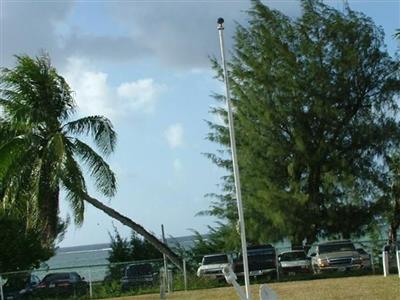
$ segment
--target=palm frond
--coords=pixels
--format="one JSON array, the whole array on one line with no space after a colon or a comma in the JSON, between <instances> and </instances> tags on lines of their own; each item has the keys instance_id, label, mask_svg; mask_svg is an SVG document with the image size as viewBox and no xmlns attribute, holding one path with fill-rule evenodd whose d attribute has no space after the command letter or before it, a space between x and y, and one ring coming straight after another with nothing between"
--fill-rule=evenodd
<instances>
[{"instance_id":1,"label":"palm frond","mask_svg":"<svg viewBox=\"0 0 400 300\"><path fill-rule=\"evenodd\" d=\"M27 146L26 141L20 135L9 140L0 146L0 180L2 177L7 171L10 166L16 161L20 159L24 152Z\"/></svg>"},{"instance_id":2,"label":"palm frond","mask_svg":"<svg viewBox=\"0 0 400 300\"><path fill-rule=\"evenodd\" d=\"M49 57L47 55L43 55L33 58L25 56L16 56L17 64L15 68L11 69L2 69L1 76L0 96L6 100L10 101L9 105L13 105L13 108L9 107L8 111L16 117L25 117L27 121L34 123L47 122L55 123L65 121L74 111L75 105L70 88L64 79L58 75L55 69L51 64Z\"/></svg>"},{"instance_id":3,"label":"palm frond","mask_svg":"<svg viewBox=\"0 0 400 300\"><path fill-rule=\"evenodd\" d=\"M39 180L40 170L42 161L37 156L37 152L35 148L30 148L23 152L10 164L1 178L1 182L4 188L1 195L2 199L3 208L12 207L13 210L23 211L26 215L27 218L37 219L33 212L34 212L35 203L37 203L37 184ZM29 164L25 163L29 160Z\"/></svg>"},{"instance_id":4,"label":"palm frond","mask_svg":"<svg viewBox=\"0 0 400 300\"><path fill-rule=\"evenodd\" d=\"M16 56L16 65L11 69L0 69L0 204L27 214L30 224L39 224L44 230L43 238L48 242L53 240L59 231L59 199L60 187L65 189L66 195L73 210L76 224L82 224L84 213L84 200L88 198L85 180L81 170L80 162L86 165L98 188L103 194L110 197L114 195L116 190L115 175L102 157L86 144L76 139L75 135L84 135L92 137L101 154L108 155L114 151L116 142L116 134L111 123L107 118L96 116L84 118L67 123L75 108L71 89L63 77L58 75L46 54L35 58L24 56Z\"/></svg>"},{"instance_id":5,"label":"palm frond","mask_svg":"<svg viewBox=\"0 0 400 300\"><path fill-rule=\"evenodd\" d=\"M107 163L103 159L100 155L99 155L89 146L85 143L79 140L80 139L75 139L74 144L74 153L89 167L90 175L94 178L96 187L105 195L109 197L115 196L116 188L116 180L115 175Z\"/></svg>"},{"instance_id":6,"label":"palm frond","mask_svg":"<svg viewBox=\"0 0 400 300\"><path fill-rule=\"evenodd\" d=\"M63 130L67 133L77 135L91 135L100 151L105 155L109 155L113 152L115 148L117 135L113 128L113 126L109 119L102 116L89 116L68 123L63 126Z\"/></svg>"}]
</instances>

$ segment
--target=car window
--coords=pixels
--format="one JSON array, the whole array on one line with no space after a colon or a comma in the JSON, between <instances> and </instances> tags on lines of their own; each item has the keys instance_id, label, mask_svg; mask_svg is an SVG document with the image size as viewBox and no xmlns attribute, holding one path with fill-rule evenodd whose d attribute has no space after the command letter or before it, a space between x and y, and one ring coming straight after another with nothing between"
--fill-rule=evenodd
<instances>
[{"instance_id":1,"label":"car window","mask_svg":"<svg viewBox=\"0 0 400 300\"><path fill-rule=\"evenodd\" d=\"M281 261L289 261L302 260L306 259L306 254L302 251L298 251L300 252L289 252L283 253L280 255Z\"/></svg>"},{"instance_id":2,"label":"car window","mask_svg":"<svg viewBox=\"0 0 400 300\"><path fill-rule=\"evenodd\" d=\"M273 255L275 253L274 248L263 248L261 249L248 249L247 252L248 256L252 256L267 255Z\"/></svg>"},{"instance_id":3,"label":"car window","mask_svg":"<svg viewBox=\"0 0 400 300\"><path fill-rule=\"evenodd\" d=\"M359 254L364 254L362 255L368 254L364 249L360 248L358 249L357 250Z\"/></svg>"},{"instance_id":4,"label":"car window","mask_svg":"<svg viewBox=\"0 0 400 300\"><path fill-rule=\"evenodd\" d=\"M258 260L269 260L272 258L270 257L275 258L275 249L271 246L267 246L263 247L257 246L259 247L247 248L247 255L250 261L255 259ZM238 258L239 262L240 261L244 258L243 257L241 253Z\"/></svg>"},{"instance_id":5,"label":"car window","mask_svg":"<svg viewBox=\"0 0 400 300\"><path fill-rule=\"evenodd\" d=\"M319 252L320 254L325 253L335 252L346 251L355 251L355 248L353 244L351 243L337 243L333 244L322 244L318 246Z\"/></svg>"},{"instance_id":6,"label":"car window","mask_svg":"<svg viewBox=\"0 0 400 300\"><path fill-rule=\"evenodd\" d=\"M38 284L40 282L39 278L35 275L31 275L31 284L34 285Z\"/></svg>"},{"instance_id":7,"label":"car window","mask_svg":"<svg viewBox=\"0 0 400 300\"><path fill-rule=\"evenodd\" d=\"M11 289L15 289L17 290L25 288L26 285L29 277L27 277L24 275L22 276L12 276L8 278L6 284L5 282L4 288Z\"/></svg>"},{"instance_id":8,"label":"car window","mask_svg":"<svg viewBox=\"0 0 400 300\"><path fill-rule=\"evenodd\" d=\"M81 280L81 276L80 278L79 274L75 273L71 273L70 276L71 280L74 282L82 281Z\"/></svg>"},{"instance_id":9,"label":"car window","mask_svg":"<svg viewBox=\"0 0 400 300\"><path fill-rule=\"evenodd\" d=\"M49 282L59 280L66 280L70 279L70 277L69 273L52 273L54 274L49 274L44 277L43 282Z\"/></svg>"},{"instance_id":10,"label":"car window","mask_svg":"<svg viewBox=\"0 0 400 300\"><path fill-rule=\"evenodd\" d=\"M202 264L204 265L211 264L228 263L228 259L227 255L215 255L211 256L204 256Z\"/></svg>"}]
</instances>

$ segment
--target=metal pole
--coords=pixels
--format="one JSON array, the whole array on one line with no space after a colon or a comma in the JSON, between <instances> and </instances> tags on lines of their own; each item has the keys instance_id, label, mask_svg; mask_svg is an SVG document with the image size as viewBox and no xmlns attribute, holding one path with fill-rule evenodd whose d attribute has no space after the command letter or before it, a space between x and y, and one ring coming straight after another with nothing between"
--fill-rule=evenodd
<instances>
[{"instance_id":1,"label":"metal pole","mask_svg":"<svg viewBox=\"0 0 400 300\"><path fill-rule=\"evenodd\" d=\"M165 272L161 272L161 268L160 270L160 299L162 300L166 299L165 294Z\"/></svg>"},{"instance_id":2,"label":"metal pole","mask_svg":"<svg viewBox=\"0 0 400 300\"><path fill-rule=\"evenodd\" d=\"M388 257L388 253L387 251L383 251L382 254L383 269L383 273L384 277L387 277L389 272Z\"/></svg>"},{"instance_id":3,"label":"metal pole","mask_svg":"<svg viewBox=\"0 0 400 300\"><path fill-rule=\"evenodd\" d=\"M280 275L279 271L280 271L279 265L278 254L276 250L277 250L276 248L275 253L275 258L276 274L276 280L279 281L280 279Z\"/></svg>"},{"instance_id":4,"label":"metal pole","mask_svg":"<svg viewBox=\"0 0 400 300\"><path fill-rule=\"evenodd\" d=\"M183 259L183 268L184 284L184 290L187 291L187 274L186 265L186 261L187 260Z\"/></svg>"},{"instance_id":5,"label":"metal pole","mask_svg":"<svg viewBox=\"0 0 400 300\"><path fill-rule=\"evenodd\" d=\"M163 254L164 266L164 275L165 273L164 279L167 286L168 293L170 293L170 287L168 275L167 262L167 258L165 254ZM166 244L166 241L164 231L164 226L165 225L161 224L162 238L164 244Z\"/></svg>"},{"instance_id":6,"label":"metal pole","mask_svg":"<svg viewBox=\"0 0 400 300\"><path fill-rule=\"evenodd\" d=\"M375 272L374 259L373 252L373 248L371 247L370 253L370 257L371 265L372 272L375 276Z\"/></svg>"},{"instance_id":7,"label":"metal pole","mask_svg":"<svg viewBox=\"0 0 400 300\"><path fill-rule=\"evenodd\" d=\"M4 300L3 285L3 280L1 274L0 277L0 299L3 300Z\"/></svg>"},{"instance_id":8,"label":"metal pole","mask_svg":"<svg viewBox=\"0 0 400 300\"><path fill-rule=\"evenodd\" d=\"M237 159L233 117L232 112L230 95L229 82L227 72L225 57L224 43L223 34L224 27L223 25L224 21L221 17L218 20L218 28L221 54L222 64L224 74L225 88L226 99L227 105L230 140L232 160L233 166L235 185L239 220L240 231L243 261L244 272L245 278L245 284L246 296L248 300L251 300L249 273L247 251L247 247L245 231L245 226L242 203L239 171Z\"/></svg>"},{"instance_id":9,"label":"metal pole","mask_svg":"<svg viewBox=\"0 0 400 300\"><path fill-rule=\"evenodd\" d=\"M399 277L400 279L400 250L398 250L396 251L397 265Z\"/></svg>"},{"instance_id":10,"label":"metal pole","mask_svg":"<svg viewBox=\"0 0 400 300\"><path fill-rule=\"evenodd\" d=\"M90 299L94 298L93 297L93 293L92 280L92 276L91 269L89 269L89 291Z\"/></svg>"}]
</instances>

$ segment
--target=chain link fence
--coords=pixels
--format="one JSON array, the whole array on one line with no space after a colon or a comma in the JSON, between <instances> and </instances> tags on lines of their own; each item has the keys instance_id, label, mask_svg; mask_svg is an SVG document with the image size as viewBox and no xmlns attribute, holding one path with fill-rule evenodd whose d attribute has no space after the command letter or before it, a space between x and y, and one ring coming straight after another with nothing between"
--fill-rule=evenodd
<instances>
[{"instance_id":1,"label":"chain link fence","mask_svg":"<svg viewBox=\"0 0 400 300\"><path fill-rule=\"evenodd\" d=\"M70 266L66 268L50 268L27 271L0 273L0 300L23 299L58 299L62 298L87 299L100 299L140 294L159 293L162 299L166 293L181 290L221 287L227 285L221 273L211 276L198 276L197 271L202 261L203 255L185 258L183 272L171 264L167 264L167 273L164 269L164 263L163 259L79 266ZM275 272L270 272L266 274L252 274L251 283L260 283L282 281L305 280L320 278L351 276L357 276L383 273L382 252L387 240L375 240L373 241L354 241L354 245L363 258L362 266L354 270L316 273L311 264L307 267L303 267L302 272L285 272L281 259L284 254L292 251L292 246L281 246L275 248ZM397 273L396 253L389 253L389 273ZM307 245L303 248L308 256L312 255L316 245ZM229 257L234 261L240 260L240 253L228 253ZM239 283L243 282L242 278L238 277Z\"/></svg>"}]
</instances>

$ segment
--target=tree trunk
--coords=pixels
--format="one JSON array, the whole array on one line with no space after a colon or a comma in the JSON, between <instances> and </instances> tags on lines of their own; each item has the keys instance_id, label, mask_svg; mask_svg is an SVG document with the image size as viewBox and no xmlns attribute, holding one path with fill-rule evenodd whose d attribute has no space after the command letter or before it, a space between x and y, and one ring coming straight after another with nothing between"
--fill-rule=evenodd
<instances>
[{"instance_id":1,"label":"tree trunk","mask_svg":"<svg viewBox=\"0 0 400 300\"><path fill-rule=\"evenodd\" d=\"M39 207L39 218L42 223L44 227L43 232L43 237L45 241L48 245L52 244L59 233L57 229L58 229L59 219L59 194L60 190L58 185L52 185L52 171L51 173L52 168L51 163L45 161L42 167L40 175L39 193L38 197Z\"/></svg>"},{"instance_id":2,"label":"tree trunk","mask_svg":"<svg viewBox=\"0 0 400 300\"><path fill-rule=\"evenodd\" d=\"M389 235L389 241L394 245L396 245L397 241L397 231L400 226L400 200L398 199L396 199L393 211L393 219L391 223L390 222Z\"/></svg>"},{"instance_id":3,"label":"tree trunk","mask_svg":"<svg viewBox=\"0 0 400 300\"><path fill-rule=\"evenodd\" d=\"M111 208L105 205L98 200L87 195L85 199L86 201L102 211L111 217L117 220L123 224L129 227L142 236L157 249L164 254L181 270L183 269L182 264L182 259L176 254L165 244L158 240L154 235L150 233L146 230L140 225Z\"/></svg>"},{"instance_id":4,"label":"tree trunk","mask_svg":"<svg viewBox=\"0 0 400 300\"><path fill-rule=\"evenodd\" d=\"M320 164L316 166L309 166L310 170L307 189L308 201L306 204L306 206L308 213L309 223L309 227L304 229L301 233L306 235L306 242L309 247L317 240L317 235L321 228L321 222L323 217L321 209L322 203L320 192L321 180L321 169Z\"/></svg>"}]
</instances>

